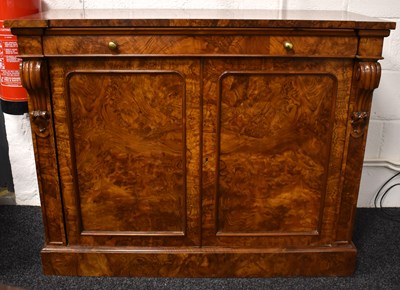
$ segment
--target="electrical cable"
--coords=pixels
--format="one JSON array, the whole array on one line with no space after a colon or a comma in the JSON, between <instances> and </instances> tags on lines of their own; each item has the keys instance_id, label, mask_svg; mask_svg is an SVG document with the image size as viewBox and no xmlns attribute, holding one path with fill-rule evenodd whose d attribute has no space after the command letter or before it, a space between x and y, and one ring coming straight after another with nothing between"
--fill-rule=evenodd
<instances>
[{"instance_id":1,"label":"electrical cable","mask_svg":"<svg viewBox=\"0 0 400 290\"><path fill-rule=\"evenodd\" d=\"M374 204L375 208L379 208L382 214L387 218L391 220L396 222L400 222L400 215L395 215L390 213L390 210L384 208L383 206L383 202L385 198L392 189L397 186L400 186L400 183L396 183L387 188L381 196L382 191L388 183L398 176L400 175L400 172L398 172L395 174L390 178L381 186L376 195L374 200ZM378 206L378 202L379 200L379 204Z\"/></svg>"}]
</instances>

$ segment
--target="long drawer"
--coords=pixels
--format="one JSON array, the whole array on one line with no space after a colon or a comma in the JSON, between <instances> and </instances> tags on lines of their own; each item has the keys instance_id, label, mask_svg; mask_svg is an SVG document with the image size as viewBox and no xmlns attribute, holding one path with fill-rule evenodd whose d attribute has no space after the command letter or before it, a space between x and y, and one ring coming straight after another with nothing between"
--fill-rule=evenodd
<instances>
[{"instance_id":1,"label":"long drawer","mask_svg":"<svg viewBox=\"0 0 400 290\"><path fill-rule=\"evenodd\" d=\"M255 55L264 56L325 57L354 57L357 51L357 38L353 36L344 37L331 36L263 35L70 35L44 37L44 54L48 56L72 56L91 55L110 56L139 55L231 55L251 56Z\"/></svg>"}]
</instances>

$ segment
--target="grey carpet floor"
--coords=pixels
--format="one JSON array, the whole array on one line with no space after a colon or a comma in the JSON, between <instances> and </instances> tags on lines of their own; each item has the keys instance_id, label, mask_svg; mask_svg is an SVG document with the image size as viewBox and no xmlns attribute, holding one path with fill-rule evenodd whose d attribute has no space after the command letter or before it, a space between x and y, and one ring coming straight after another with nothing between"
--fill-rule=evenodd
<instances>
[{"instance_id":1,"label":"grey carpet floor","mask_svg":"<svg viewBox=\"0 0 400 290\"><path fill-rule=\"evenodd\" d=\"M228 290L243 289L357 289L374 289L395 290L400 289L400 223L383 218L378 209L358 209L354 235L354 242L359 250L358 255L357 269L354 275L350 277L288 278L253 278L249 279L239 278L220 279L192 278L122 278L98 277L70 277L46 276L42 275L39 253L43 243L43 225L41 219L41 212L39 207L18 206L0 206L0 284L11 285L31 289L50 289L54 290L61 289L110 289L166 289L170 290L181 289L224 289ZM393 214L400 215L400 208L391 210Z\"/></svg>"}]
</instances>

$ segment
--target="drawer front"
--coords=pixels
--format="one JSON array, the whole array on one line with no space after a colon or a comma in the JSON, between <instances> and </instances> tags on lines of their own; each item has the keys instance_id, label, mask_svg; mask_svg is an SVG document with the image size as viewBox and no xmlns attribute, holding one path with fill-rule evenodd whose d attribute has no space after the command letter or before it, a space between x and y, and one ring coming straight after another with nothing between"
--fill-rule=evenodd
<instances>
[{"instance_id":1,"label":"drawer front","mask_svg":"<svg viewBox=\"0 0 400 290\"><path fill-rule=\"evenodd\" d=\"M284 35L280 36L256 35L83 35L81 36L45 36L44 41L44 51L46 55L72 55L76 56L83 55L156 55L241 55L290 56L353 57L357 50L357 38L352 36L341 37L337 36L296 36Z\"/></svg>"},{"instance_id":2,"label":"drawer front","mask_svg":"<svg viewBox=\"0 0 400 290\"><path fill-rule=\"evenodd\" d=\"M269 43L269 53L272 55L281 55L304 56L339 56L337 57L354 56L357 52L357 37L325 37L303 36L271 36Z\"/></svg>"}]
</instances>

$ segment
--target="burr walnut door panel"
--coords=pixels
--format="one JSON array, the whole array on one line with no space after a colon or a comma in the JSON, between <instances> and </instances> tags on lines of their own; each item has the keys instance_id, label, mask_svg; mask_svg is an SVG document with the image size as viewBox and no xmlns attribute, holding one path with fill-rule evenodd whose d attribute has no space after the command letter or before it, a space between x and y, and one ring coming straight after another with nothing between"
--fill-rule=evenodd
<instances>
[{"instance_id":1,"label":"burr walnut door panel","mask_svg":"<svg viewBox=\"0 0 400 290\"><path fill-rule=\"evenodd\" d=\"M347 109L349 100L352 66L352 60L274 60L261 59L215 59L207 61L204 66L204 138L203 157L205 161L203 180L203 246L215 245L231 247L243 247L329 245L335 243L335 226L338 204L340 204L341 173L346 139Z\"/></svg>"},{"instance_id":2,"label":"burr walnut door panel","mask_svg":"<svg viewBox=\"0 0 400 290\"><path fill-rule=\"evenodd\" d=\"M199 191L200 159L200 113L199 62L190 60L136 60L118 59L112 60L99 58L95 60L85 59L75 60L50 60L50 70L56 132L67 229L68 244L136 246L167 246L200 245Z\"/></svg>"}]
</instances>

